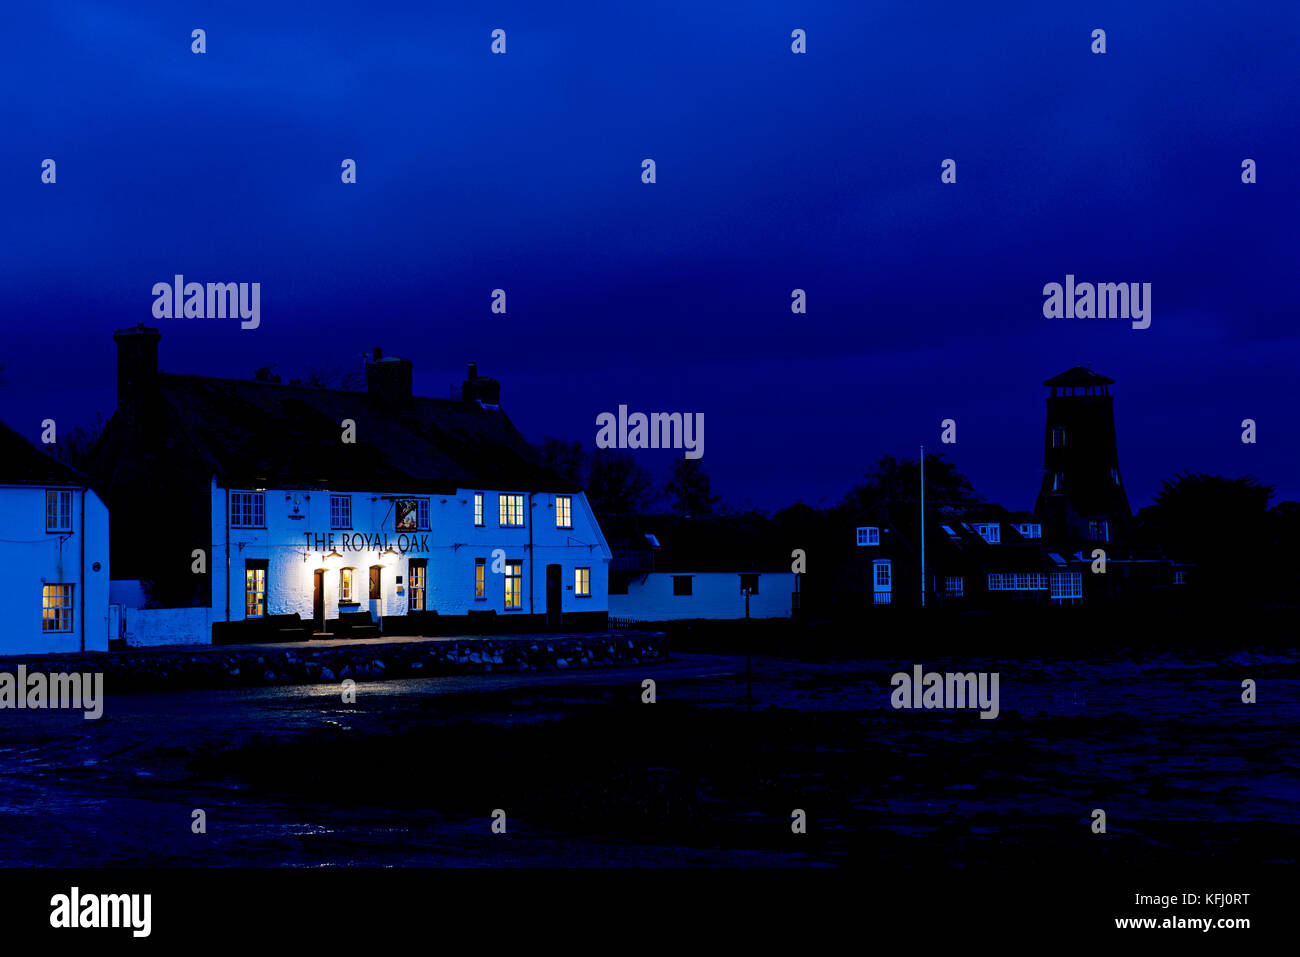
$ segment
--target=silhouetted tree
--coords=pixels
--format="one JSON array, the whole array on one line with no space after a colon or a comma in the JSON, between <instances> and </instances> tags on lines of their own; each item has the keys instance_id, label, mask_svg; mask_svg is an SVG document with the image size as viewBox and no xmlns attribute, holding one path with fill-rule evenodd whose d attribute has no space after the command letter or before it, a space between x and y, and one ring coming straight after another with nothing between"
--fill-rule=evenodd
<instances>
[{"instance_id":1,"label":"silhouetted tree","mask_svg":"<svg viewBox=\"0 0 1300 957\"><path fill-rule=\"evenodd\" d=\"M102 413L97 413L95 420L87 426L78 425L66 430L60 430L58 440L55 444L54 453L59 459L76 469L83 469L90 452L102 434L107 423Z\"/></svg>"},{"instance_id":2,"label":"silhouetted tree","mask_svg":"<svg viewBox=\"0 0 1300 957\"><path fill-rule=\"evenodd\" d=\"M587 455L580 441L575 440L571 443L555 437L547 437L543 441L540 451L543 459L548 466L562 476L577 485L584 486Z\"/></svg>"},{"instance_id":3,"label":"silhouetted tree","mask_svg":"<svg viewBox=\"0 0 1300 957\"><path fill-rule=\"evenodd\" d=\"M643 511L659 498L653 491L653 482L650 474L625 452L613 449L597 449L591 457L586 487L587 498L597 513L633 513Z\"/></svg>"},{"instance_id":4,"label":"silhouetted tree","mask_svg":"<svg viewBox=\"0 0 1300 957\"><path fill-rule=\"evenodd\" d=\"M714 515L715 507L720 501L720 497L711 494L711 480L700 459L683 458L676 461L663 487L663 495L669 502L673 513L686 518Z\"/></svg>"},{"instance_id":5,"label":"silhouetted tree","mask_svg":"<svg viewBox=\"0 0 1300 957\"><path fill-rule=\"evenodd\" d=\"M855 513L880 504L920 502L920 458L899 460L890 454L879 459L872 470L864 475L864 480L849 491L842 505ZM942 453L927 453L925 457L925 497L927 506L976 504L981 501L967 477L943 457Z\"/></svg>"}]
</instances>

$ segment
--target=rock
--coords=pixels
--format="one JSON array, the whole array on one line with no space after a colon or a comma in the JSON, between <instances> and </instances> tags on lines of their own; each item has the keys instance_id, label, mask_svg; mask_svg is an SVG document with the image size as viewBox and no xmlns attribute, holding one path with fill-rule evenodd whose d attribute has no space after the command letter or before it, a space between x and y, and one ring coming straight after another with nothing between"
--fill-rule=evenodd
<instances>
[{"instance_id":1,"label":"rock","mask_svg":"<svg viewBox=\"0 0 1300 957\"><path fill-rule=\"evenodd\" d=\"M269 682L273 682L277 680L277 677L275 672L271 670L266 670L263 676L265 681Z\"/></svg>"},{"instance_id":2,"label":"rock","mask_svg":"<svg viewBox=\"0 0 1300 957\"><path fill-rule=\"evenodd\" d=\"M345 679L351 677L353 677L354 673L351 665L345 665L339 673L339 677Z\"/></svg>"},{"instance_id":3,"label":"rock","mask_svg":"<svg viewBox=\"0 0 1300 957\"><path fill-rule=\"evenodd\" d=\"M567 660L562 658L558 658L555 663L557 668L564 669L569 667L569 664Z\"/></svg>"},{"instance_id":4,"label":"rock","mask_svg":"<svg viewBox=\"0 0 1300 957\"><path fill-rule=\"evenodd\" d=\"M375 659L372 664L373 669L378 672L383 672L386 667L383 661L379 659Z\"/></svg>"},{"instance_id":5,"label":"rock","mask_svg":"<svg viewBox=\"0 0 1300 957\"><path fill-rule=\"evenodd\" d=\"M320 680L323 682L327 682L331 683L335 681L336 677L333 671L328 667L322 667L320 671Z\"/></svg>"}]
</instances>

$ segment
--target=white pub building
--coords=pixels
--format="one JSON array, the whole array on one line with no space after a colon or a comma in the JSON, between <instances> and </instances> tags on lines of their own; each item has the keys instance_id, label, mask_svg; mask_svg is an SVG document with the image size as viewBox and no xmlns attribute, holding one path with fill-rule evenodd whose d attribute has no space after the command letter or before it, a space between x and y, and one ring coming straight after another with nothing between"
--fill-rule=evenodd
<instances>
[{"instance_id":1,"label":"white pub building","mask_svg":"<svg viewBox=\"0 0 1300 957\"><path fill-rule=\"evenodd\" d=\"M124 632L128 645L291 640L302 637L456 634L605 629L610 551L581 489L546 468L500 407L500 385L471 366L459 400L412 396L412 363L373 352L364 392L160 373L157 366L158 331L139 327L118 332L118 407L93 455L94 474L104 476L112 509L115 599L126 605Z\"/></svg>"},{"instance_id":2,"label":"white pub building","mask_svg":"<svg viewBox=\"0 0 1300 957\"><path fill-rule=\"evenodd\" d=\"M104 502L90 487L86 477L34 446L16 432L0 422L0 583L6 613L4 626L0 630L0 655L108 650L109 633L109 517Z\"/></svg>"}]
</instances>

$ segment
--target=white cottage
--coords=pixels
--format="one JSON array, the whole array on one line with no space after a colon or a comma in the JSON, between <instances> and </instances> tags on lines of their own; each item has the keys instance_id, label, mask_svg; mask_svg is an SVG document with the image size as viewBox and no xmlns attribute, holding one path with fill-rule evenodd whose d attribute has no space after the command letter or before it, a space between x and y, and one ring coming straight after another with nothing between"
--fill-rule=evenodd
<instances>
[{"instance_id":1,"label":"white cottage","mask_svg":"<svg viewBox=\"0 0 1300 957\"><path fill-rule=\"evenodd\" d=\"M156 330L139 327L118 334L118 408L95 452L96 469L111 480L120 550L119 594L136 609L127 613L127 638L134 645L191 641L244 642L332 635L365 636L605 629L609 549L582 490L546 468L500 407L500 385L471 366L459 400L412 396L412 363L374 353L363 392L159 373Z\"/></svg>"},{"instance_id":2,"label":"white cottage","mask_svg":"<svg viewBox=\"0 0 1300 957\"><path fill-rule=\"evenodd\" d=\"M16 432L0 422L0 592L6 612L4 625L0 630L0 655L108 650L109 633L109 516L104 504L83 475L36 448Z\"/></svg>"}]
</instances>

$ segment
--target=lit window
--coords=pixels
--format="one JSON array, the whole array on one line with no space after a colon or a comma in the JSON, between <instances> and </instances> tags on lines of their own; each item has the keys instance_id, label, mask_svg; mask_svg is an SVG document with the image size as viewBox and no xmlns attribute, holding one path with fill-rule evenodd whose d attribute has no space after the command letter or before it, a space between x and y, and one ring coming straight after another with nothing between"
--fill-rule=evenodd
<instances>
[{"instance_id":1,"label":"lit window","mask_svg":"<svg viewBox=\"0 0 1300 957\"><path fill-rule=\"evenodd\" d=\"M499 499L499 522L500 526L522 527L524 523L524 496L520 494L500 494Z\"/></svg>"},{"instance_id":2,"label":"lit window","mask_svg":"<svg viewBox=\"0 0 1300 957\"><path fill-rule=\"evenodd\" d=\"M43 589L43 605L42 632L71 632L73 628L73 607L72 598L74 585L70 584L44 584Z\"/></svg>"},{"instance_id":3,"label":"lit window","mask_svg":"<svg viewBox=\"0 0 1300 957\"><path fill-rule=\"evenodd\" d=\"M46 490L46 532L72 532L73 494L71 490Z\"/></svg>"},{"instance_id":4,"label":"lit window","mask_svg":"<svg viewBox=\"0 0 1300 957\"><path fill-rule=\"evenodd\" d=\"M586 567L575 568L575 596L580 597L590 597L590 568Z\"/></svg>"},{"instance_id":5,"label":"lit window","mask_svg":"<svg viewBox=\"0 0 1300 957\"><path fill-rule=\"evenodd\" d=\"M947 595L954 597L961 597L964 593L964 584L962 576L945 576L945 591Z\"/></svg>"},{"instance_id":6,"label":"lit window","mask_svg":"<svg viewBox=\"0 0 1300 957\"><path fill-rule=\"evenodd\" d=\"M879 527L859 527L856 529L857 543L858 546L874 546L879 544Z\"/></svg>"},{"instance_id":7,"label":"lit window","mask_svg":"<svg viewBox=\"0 0 1300 957\"><path fill-rule=\"evenodd\" d=\"M474 493L474 525L480 527L484 525L484 494L480 492Z\"/></svg>"},{"instance_id":8,"label":"lit window","mask_svg":"<svg viewBox=\"0 0 1300 957\"><path fill-rule=\"evenodd\" d=\"M522 561L506 561L505 566L505 609L522 609Z\"/></svg>"},{"instance_id":9,"label":"lit window","mask_svg":"<svg viewBox=\"0 0 1300 957\"><path fill-rule=\"evenodd\" d=\"M891 561L887 560L877 560L873 562L873 578L875 590L880 591L887 591L891 589L892 585Z\"/></svg>"},{"instance_id":10,"label":"lit window","mask_svg":"<svg viewBox=\"0 0 1300 957\"><path fill-rule=\"evenodd\" d=\"M571 511L572 507L572 500L570 496L556 496L555 504L556 520L556 528L572 528L572 523Z\"/></svg>"},{"instance_id":11,"label":"lit window","mask_svg":"<svg viewBox=\"0 0 1300 957\"><path fill-rule=\"evenodd\" d=\"M231 515L230 520L232 527L243 528L265 528L265 492L241 491L232 491L230 496L231 504Z\"/></svg>"},{"instance_id":12,"label":"lit window","mask_svg":"<svg viewBox=\"0 0 1300 957\"><path fill-rule=\"evenodd\" d=\"M246 566L246 617L263 617L266 613L266 578L267 570L264 564L257 566L250 564Z\"/></svg>"},{"instance_id":13,"label":"lit window","mask_svg":"<svg viewBox=\"0 0 1300 957\"><path fill-rule=\"evenodd\" d=\"M350 495L330 495L330 520L332 529L352 529L352 499Z\"/></svg>"},{"instance_id":14,"label":"lit window","mask_svg":"<svg viewBox=\"0 0 1300 957\"><path fill-rule=\"evenodd\" d=\"M693 581L692 576L686 575L673 576L673 596L692 596L693 592Z\"/></svg>"},{"instance_id":15,"label":"lit window","mask_svg":"<svg viewBox=\"0 0 1300 957\"><path fill-rule=\"evenodd\" d=\"M1065 444L1065 432L1064 428L1057 427L1052 429L1052 438L1051 436L1052 447L1063 447Z\"/></svg>"},{"instance_id":16,"label":"lit window","mask_svg":"<svg viewBox=\"0 0 1300 957\"><path fill-rule=\"evenodd\" d=\"M340 571L339 602L351 602L353 599L353 568L343 568Z\"/></svg>"},{"instance_id":17,"label":"lit window","mask_svg":"<svg viewBox=\"0 0 1300 957\"><path fill-rule=\"evenodd\" d=\"M486 591L485 582L486 568L485 559L479 558L475 560L475 599L486 599Z\"/></svg>"},{"instance_id":18,"label":"lit window","mask_svg":"<svg viewBox=\"0 0 1300 957\"><path fill-rule=\"evenodd\" d=\"M972 526L976 533L980 535L987 543L994 544L1000 543L1000 525L997 523L977 523Z\"/></svg>"},{"instance_id":19,"label":"lit window","mask_svg":"<svg viewBox=\"0 0 1300 957\"><path fill-rule=\"evenodd\" d=\"M408 564L409 610L414 611L421 611L426 610L426 560L420 559L411 559Z\"/></svg>"}]
</instances>

